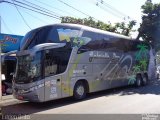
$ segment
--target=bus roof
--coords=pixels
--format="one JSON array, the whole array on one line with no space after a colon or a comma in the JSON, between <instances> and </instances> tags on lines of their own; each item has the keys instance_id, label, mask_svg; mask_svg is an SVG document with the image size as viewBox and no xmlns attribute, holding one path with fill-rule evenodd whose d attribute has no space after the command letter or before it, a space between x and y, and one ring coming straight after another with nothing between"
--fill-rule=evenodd
<instances>
[{"instance_id":1,"label":"bus roof","mask_svg":"<svg viewBox=\"0 0 160 120\"><path fill-rule=\"evenodd\" d=\"M81 28L83 30L92 31L93 32L105 34L115 37L117 37L127 39L131 39L131 37L125 36L120 34L107 31L95 28L83 25L77 24L76 24L63 23L59 24L56 25L59 25L73 27Z\"/></svg>"},{"instance_id":2,"label":"bus roof","mask_svg":"<svg viewBox=\"0 0 160 120\"><path fill-rule=\"evenodd\" d=\"M130 40L133 38L126 36L120 34L107 31L98 29L96 28L91 27L83 25L78 24L66 23L56 23L58 24L53 24L40 27L38 28L41 28L49 26L62 26L66 27L64 26L68 27L72 27L84 30L88 31L93 32L104 34L115 37L120 38L122 38ZM37 27L36 29L38 29Z\"/></svg>"},{"instance_id":3,"label":"bus roof","mask_svg":"<svg viewBox=\"0 0 160 120\"><path fill-rule=\"evenodd\" d=\"M70 38L66 37L66 33L68 34L69 35L73 35L73 34L83 36L81 37L86 37L91 38L91 41L102 39L109 41L119 40L118 39L137 41L136 40L126 36L111 32L98 29L82 25L77 24L63 23L57 23L59 24L55 24L43 26L32 30L28 32L22 40L20 46L20 50L28 48L33 47L35 45L42 43L52 42L56 43L63 42L69 42L70 40ZM46 37L44 38L42 37L41 36L39 41L34 43L35 42L32 42L34 37L33 36L41 35L39 34L40 32L40 30L43 34L40 34L44 36L44 31ZM72 30L77 30L75 33L75 31L71 34L72 33L68 33L68 30ZM67 32L65 33L63 32ZM49 33L46 33L47 32ZM31 44L32 43L34 44ZM29 46L30 44L30 47Z\"/></svg>"}]
</instances>

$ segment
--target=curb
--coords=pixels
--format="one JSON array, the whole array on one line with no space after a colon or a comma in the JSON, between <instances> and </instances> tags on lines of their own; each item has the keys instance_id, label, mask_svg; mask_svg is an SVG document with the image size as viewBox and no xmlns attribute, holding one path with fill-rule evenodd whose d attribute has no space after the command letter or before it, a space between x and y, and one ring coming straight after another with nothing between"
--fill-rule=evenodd
<instances>
[{"instance_id":1,"label":"curb","mask_svg":"<svg viewBox=\"0 0 160 120\"><path fill-rule=\"evenodd\" d=\"M14 98L13 99L13 95L8 95L10 96L4 96L4 98L2 98L1 102L0 100L0 107L2 107L15 104L23 102L18 100Z\"/></svg>"}]
</instances>

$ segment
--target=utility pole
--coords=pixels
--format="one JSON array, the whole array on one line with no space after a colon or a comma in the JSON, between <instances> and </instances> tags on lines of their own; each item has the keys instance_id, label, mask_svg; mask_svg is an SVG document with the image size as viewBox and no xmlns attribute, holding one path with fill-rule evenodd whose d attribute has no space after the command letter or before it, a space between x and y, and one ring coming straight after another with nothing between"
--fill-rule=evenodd
<instances>
[{"instance_id":1,"label":"utility pole","mask_svg":"<svg viewBox=\"0 0 160 120\"><path fill-rule=\"evenodd\" d=\"M0 16L0 34L1 32L1 14Z\"/></svg>"},{"instance_id":2,"label":"utility pole","mask_svg":"<svg viewBox=\"0 0 160 120\"><path fill-rule=\"evenodd\" d=\"M1 69L2 71L2 65L1 54L1 50L2 42L0 40L0 101L2 101L2 74ZM0 35L1 33L1 14L0 16Z\"/></svg>"}]
</instances>

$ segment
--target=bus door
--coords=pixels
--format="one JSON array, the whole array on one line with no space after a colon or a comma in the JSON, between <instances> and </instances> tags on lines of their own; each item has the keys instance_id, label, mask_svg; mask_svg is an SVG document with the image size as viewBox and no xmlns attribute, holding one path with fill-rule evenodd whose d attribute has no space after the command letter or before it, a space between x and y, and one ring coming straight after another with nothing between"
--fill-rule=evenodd
<instances>
[{"instance_id":1,"label":"bus door","mask_svg":"<svg viewBox=\"0 0 160 120\"><path fill-rule=\"evenodd\" d=\"M44 69L45 85L45 101L52 99L54 99L61 98L61 83L62 79L60 74L58 74L59 65L59 61L60 61L58 57L57 58L56 53L50 50L46 50L44 54L45 54L44 57L45 55L44 59L45 57L44 62Z\"/></svg>"},{"instance_id":2,"label":"bus door","mask_svg":"<svg viewBox=\"0 0 160 120\"><path fill-rule=\"evenodd\" d=\"M53 99L61 98L61 75L59 76L60 75L56 75L54 76L46 77L45 80L45 101Z\"/></svg>"}]
</instances>

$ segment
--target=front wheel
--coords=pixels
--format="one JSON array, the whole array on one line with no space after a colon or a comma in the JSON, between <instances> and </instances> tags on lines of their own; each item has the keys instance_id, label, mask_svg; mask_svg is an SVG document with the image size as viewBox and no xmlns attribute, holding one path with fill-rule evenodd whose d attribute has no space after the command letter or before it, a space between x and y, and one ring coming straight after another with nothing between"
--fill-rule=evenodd
<instances>
[{"instance_id":1,"label":"front wheel","mask_svg":"<svg viewBox=\"0 0 160 120\"><path fill-rule=\"evenodd\" d=\"M80 100L85 98L86 96L86 89L85 85L82 81L78 81L75 85L74 90L74 94L73 94L75 99Z\"/></svg>"}]
</instances>

